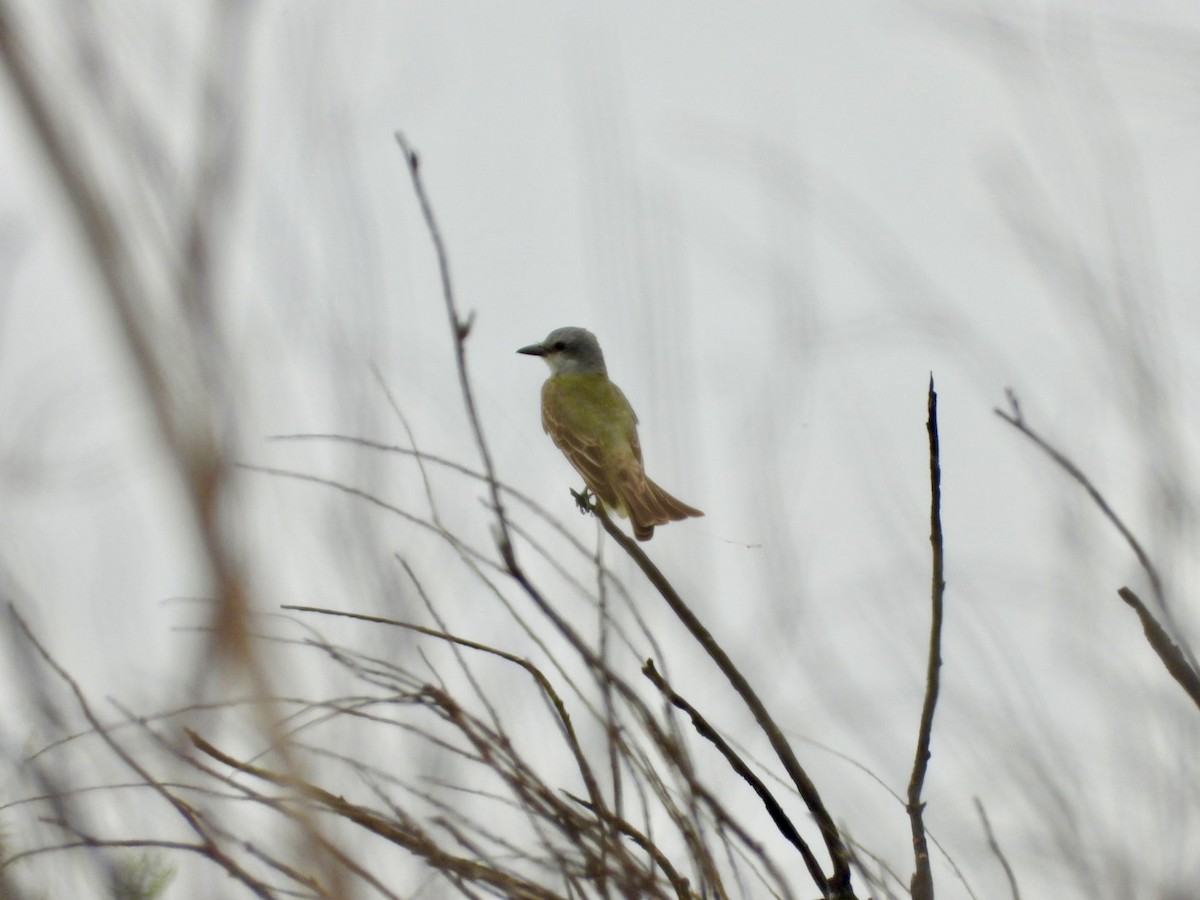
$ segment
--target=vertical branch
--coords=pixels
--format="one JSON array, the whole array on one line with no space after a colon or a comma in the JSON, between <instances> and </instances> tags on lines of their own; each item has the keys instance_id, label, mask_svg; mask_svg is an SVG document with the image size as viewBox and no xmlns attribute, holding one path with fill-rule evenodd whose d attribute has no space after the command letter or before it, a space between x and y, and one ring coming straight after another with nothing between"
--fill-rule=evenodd
<instances>
[{"instance_id":1,"label":"vertical branch","mask_svg":"<svg viewBox=\"0 0 1200 900\"><path fill-rule=\"evenodd\" d=\"M944 577L944 544L940 513L941 495L940 451L937 418L937 396L931 374L928 392L928 414L927 425L930 458L932 571L931 586L932 611L925 697L920 722L916 752L908 789L907 808L910 820L914 848L915 868L910 887L913 900L932 900L934 893L921 796L929 759L933 720L940 686L941 646L945 582Z\"/></svg>"}]
</instances>

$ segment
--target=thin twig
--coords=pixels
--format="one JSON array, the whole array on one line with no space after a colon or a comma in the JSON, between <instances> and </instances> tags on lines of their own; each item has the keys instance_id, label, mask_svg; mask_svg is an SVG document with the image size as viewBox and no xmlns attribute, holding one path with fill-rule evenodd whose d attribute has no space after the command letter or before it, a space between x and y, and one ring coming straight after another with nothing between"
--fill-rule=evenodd
<instances>
[{"instance_id":1,"label":"thin twig","mask_svg":"<svg viewBox=\"0 0 1200 900\"><path fill-rule=\"evenodd\" d=\"M932 900L934 893L927 838L923 815L924 805L921 796L929 760L933 721L940 688L941 644L945 587L944 574L944 545L940 511L941 501L940 451L937 417L937 396L932 375L929 382L927 428L930 454L932 567L931 590L932 610L925 696L920 721L916 751L908 791L907 808L911 825L915 862L915 868L910 887L913 900Z\"/></svg>"},{"instance_id":2,"label":"thin twig","mask_svg":"<svg viewBox=\"0 0 1200 900\"><path fill-rule=\"evenodd\" d=\"M975 797L974 802L983 826L989 847L997 858L1002 866L1008 880L1012 892L1013 900L1022 900L1014 871L995 837L983 805L979 798Z\"/></svg>"},{"instance_id":3,"label":"thin twig","mask_svg":"<svg viewBox=\"0 0 1200 900\"><path fill-rule=\"evenodd\" d=\"M1082 486L1104 515L1118 531L1132 550L1150 580L1155 598L1161 604L1165 604L1163 584L1160 576L1149 556L1135 536L1113 510L1105 498L1078 466L1057 449L1051 445L1027 424L1015 392L1010 389L1006 392L1010 407L1009 413L998 408L993 410L995 414L1010 424L1030 440Z\"/></svg>"},{"instance_id":4,"label":"thin twig","mask_svg":"<svg viewBox=\"0 0 1200 900\"><path fill-rule=\"evenodd\" d=\"M1146 638L1168 671L1186 692L1193 702L1200 708L1200 676L1160 624L1155 619L1137 595L1129 587L1123 587L1118 590L1119 596L1135 610L1141 622Z\"/></svg>"},{"instance_id":5,"label":"thin twig","mask_svg":"<svg viewBox=\"0 0 1200 900\"><path fill-rule=\"evenodd\" d=\"M417 449L417 442L412 427L377 365L372 363L371 370L377 384L382 391L405 432L412 450L412 455L417 465L422 481L426 497L430 507L430 518L436 526L442 527L432 484L426 465L424 455Z\"/></svg>"},{"instance_id":6,"label":"thin twig","mask_svg":"<svg viewBox=\"0 0 1200 900\"><path fill-rule=\"evenodd\" d=\"M781 834L800 852L812 878L820 886L826 879L815 856L768 787L695 707L673 689L657 671L652 660L647 660L642 669L643 673L671 704L689 716L697 732L716 747L737 774L748 783L758 796Z\"/></svg>"},{"instance_id":7,"label":"thin twig","mask_svg":"<svg viewBox=\"0 0 1200 900\"><path fill-rule=\"evenodd\" d=\"M1130 529L1116 513L1099 490L1075 463L1044 439L1027 424L1015 392L1010 388L1006 393L1010 408L1009 413L995 408L994 413L1007 422L1028 438L1067 473L1071 478L1081 485L1102 513L1121 535L1134 554L1150 582L1154 599L1170 632L1178 634L1179 630L1174 621L1161 576L1149 555ZM1188 647L1178 648L1186 657L1193 670L1200 669L1200 665Z\"/></svg>"},{"instance_id":8,"label":"thin twig","mask_svg":"<svg viewBox=\"0 0 1200 900\"><path fill-rule=\"evenodd\" d=\"M463 401L486 474L493 507L497 518L498 538L502 548L511 548L511 540L495 469L478 414L467 369L466 354L466 342L474 321L473 313L464 321L457 310L447 251L421 176L418 155L403 133L397 130L394 136L403 153L415 193L436 254L446 310L454 342L456 361Z\"/></svg>"}]
</instances>

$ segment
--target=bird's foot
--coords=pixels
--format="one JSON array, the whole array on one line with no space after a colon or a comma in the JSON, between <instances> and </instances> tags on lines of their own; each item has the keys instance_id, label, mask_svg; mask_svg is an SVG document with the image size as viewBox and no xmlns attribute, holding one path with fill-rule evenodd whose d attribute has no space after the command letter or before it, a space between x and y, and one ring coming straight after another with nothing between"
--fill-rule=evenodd
<instances>
[{"instance_id":1,"label":"bird's foot","mask_svg":"<svg viewBox=\"0 0 1200 900\"><path fill-rule=\"evenodd\" d=\"M577 491L571 488L571 494L581 514L593 513L595 510L595 495L585 486L582 491Z\"/></svg>"}]
</instances>

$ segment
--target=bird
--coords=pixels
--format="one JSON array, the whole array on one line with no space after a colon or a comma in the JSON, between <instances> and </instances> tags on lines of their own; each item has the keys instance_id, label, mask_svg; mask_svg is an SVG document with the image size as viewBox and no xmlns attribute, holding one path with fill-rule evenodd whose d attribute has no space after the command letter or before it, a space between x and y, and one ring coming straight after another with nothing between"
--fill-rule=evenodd
<instances>
[{"instance_id":1,"label":"bird","mask_svg":"<svg viewBox=\"0 0 1200 900\"><path fill-rule=\"evenodd\" d=\"M541 390L543 428L583 479L588 489L608 508L631 520L634 536L642 542L650 539L656 526L705 514L673 497L646 476L637 429L638 418L619 386L610 381L599 341L592 332L580 327L564 327L553 330L542 342L520 348L517 353L541 357L552 371Z\"/></svg>"}]
</instances>

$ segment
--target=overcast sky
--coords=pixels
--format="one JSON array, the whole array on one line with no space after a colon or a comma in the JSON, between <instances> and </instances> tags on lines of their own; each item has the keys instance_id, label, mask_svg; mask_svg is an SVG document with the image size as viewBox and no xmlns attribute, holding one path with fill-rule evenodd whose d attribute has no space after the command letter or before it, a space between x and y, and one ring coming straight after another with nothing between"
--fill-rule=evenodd
<instances>
[{"instance_id":1,"label":"overcast sky","mask_svg":"<svg viewBox=\"0 0 1200 900\"><path fill-rule=\"evenodd\" d=\"M1007 882L986 849L970 798L982 798L1031 896L1135 896L1200 879L1197 715L1148 649L1117 587L1149 590L1133 556L1081 490L992 412L1014 388L1031 423L1088 472L1163 567L1184 640L1200 634L1194 558L1198 403L1200 146L1200 7L1190 3L881 2L762 4L278 2L231 5L233 26L221 33L207 4L102 3L91 21L64 3L8 4L26 24L39 69L101 168L148 223L194 189L196 148L206 135L200 76L212 70L234 139L217 253L226 382L237 415L217 427L233 458L360 478L401 506L424 496L418 473L352 451L268 442L271 435L322 431L408 443L371 369L394 391L422 448L475 466L433 255L393 133L401 129L416 148L449 252L459 307L475 315L467 350L482 419L500 477L556 513L587 543L596 529L570 506L576 476L541 431L537 397L546 367L514 351L564 324L597 333L611 374L637 409L649 475L707 516L659 529L649 550L760 687L787 728L861 761L896 791L907 781L923 684L929 577L926 387L932 372L940 394L948 583L944 687L927 795L930 816L983 897L1002 896ZM26 120L7 89L0 96L0 559L58 657L95 687L145 709L164 708L187 689L197 646L187 599L210 591L112 315ZM349 556L327 559L332 529L310 489L247 478L238 521L264 610L284 601L368 607ZM904 811L858 771L814 749L811 759L858 837L904 867L908 836ZM485 547L489 538L478 486L446 482L442 514ZM1104 879L1079 879L1053 844L1072 830ZM1040 772L1051 771L1076 812L1048 825ZM362 559L387 562L399 537L377 535ZM466 633L487 616L450 605L447 614ZM13 704L3 734L19 748L26 739ZM140 116L161 148L159 156L134 141ZM89 40L102 50L98 70L78 56ZM961 891L939 856L944 897ZM703 659L678 664L703 683Z\"/></svg>"}]
</instances>

